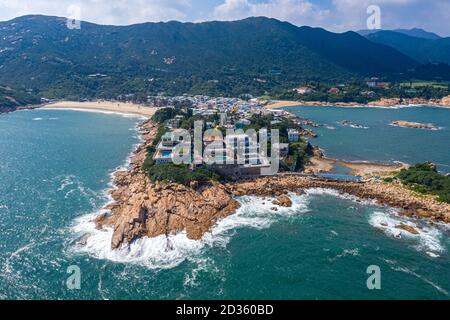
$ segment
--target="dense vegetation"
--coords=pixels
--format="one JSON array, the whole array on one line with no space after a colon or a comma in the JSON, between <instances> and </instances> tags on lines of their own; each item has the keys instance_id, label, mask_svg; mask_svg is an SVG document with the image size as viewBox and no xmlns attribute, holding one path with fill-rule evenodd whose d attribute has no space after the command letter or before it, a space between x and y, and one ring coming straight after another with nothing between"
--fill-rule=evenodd
<instances>
[{"instance_id":1,"label":"dense vegetation","mask_svg":"<svg viewBox=\"0 0 450 320\"><path fill-rule=\"evenodd\" d=\"M191 182L206 183L206 182L215 181L219 180L220 177L215 173L209 170L205 169L200 169L192 170L186 165L164 164L160 165L154 165L147 168L145 170L146 173L152 181L162 181L176 183L185 185L189 186Z\"/></svg>"},{"instance_id":2,"label":"dense vegetation","mask_svg":"<svg viewBox=\"0 0 450 320\"><path fill-rule=\"evenodd\" d=\"M407 170L402 170L397 176L403 183L410 186L414 190L423 193L429 193L433 194L438 195L440 200L444 202L450 203L450 176L446 176L439 174L437 170L435 165L431 163L422 163L416 165L412 167Z\"/></svg>"},{"instance_id":3,"label":"dense vegetation","mask_svg":"<svg viewBox=\"0 0 450 320\"><path fill-rule=\"evenodd\" d=\"M289 153L283 163L288 167L284 169L295 171L302 171L308 162L314 151L312 145L306 141L302 140L298 142L289 143ZM244 130L253 129L257 132L265 127L269 133L271 129L279 129L280 138L279 136L280 143L288 143L288 129L294 128L298 128L298 126L288 119L284 119L273 123L274 117L270 115L266 116L254 116L250 119L252 123L248 126ZM270 151L270 145L268 149Z\"/></svg>"},{"instance_id":4,"label":"dense vegetation","mask_svg":"<svg viewBox=\"0 0 450 320\"><path fill-rule=\"evenodd\" d=\"M415 81L408 81L402 82L399 78L397 83L391 83L385 88L369 88L366 82L355 82L343 84L338 86L339 93L330 92L331 88L336 86L324 83L306 82L302 83L302 86L308 86L314 90L313 92L304 94L299 94L292 90L277 94L280 99L292 100L315 101L320 101L333 103L340 102L348 103L353 102L364 104L384 98L394 98L409 99L413 98L434 99L441 99L446 96L450 95L450 81L432 81L428 82L424 81L419 82ZM430 71L425 73L431 74Z\"/></svg>"},{"instance_id":5,"label":"dense vegetation","mask_svg":"<svg viewBox=\"0 0 450 320\"><path fill-rule=\"evenodd\" d=\"M303 141L295 143L289 143L289 156L285 159L285 163L291 170L296 171L300 171L304 170L305 166L309 161L311 156L313 156L314 149L310 143Z\"/></svg>"},{"instance_id":6,"label":"dense vegetation","mask_svg":"<svg viewBox=\"0 0 450 320\"><path fill-rule=\"evenodd\" d=\"M262 18L253 18L232 22L182 23L147 23L122 27L97 25L83 22L79 31L66 28L66 19L43 16L26 16L6 22L0 22L0 64L2 68L0 80L8 84L41 91L43 97L73 99L96 98L115 98L119 95L133 94L132 99L145 100L147 96L163 92L168 95L193 94L208 94L214 96L238 96L246 92L256 96L292 90L302 81L324 81L336 83L362 79L366 76L399 74L417 66L417 62L392 48L374 43L353 32L335 34L319 28L299 27L272 19Z\"/></svg>"}]
</instances>

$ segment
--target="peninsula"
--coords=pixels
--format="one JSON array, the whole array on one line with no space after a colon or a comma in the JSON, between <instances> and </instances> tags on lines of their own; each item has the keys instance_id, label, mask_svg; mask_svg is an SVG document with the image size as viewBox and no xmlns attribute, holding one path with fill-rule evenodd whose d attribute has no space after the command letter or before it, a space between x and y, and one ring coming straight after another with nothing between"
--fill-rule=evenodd
<instances>
[{"instance_id":1,"label":"peninsula","mask_svg":"<svg viewBox=\"0 0 450 320\"><path fill-rule=\"evenodd\" d=\"M129 170L117 172L114 176L115 188L109 192L115 201L106 207L109 211L96 218L97 229L110 228L114 231L111 241L112 249L118 249L141 237L154 237L185 232L189 239L198 240L215 225L217 221L235 213L240 206L236 198L242 196L255 196L262 197L273 203L272 211L278 211L279 206L291 206L290 194L302 194L309 189L315 188L332 189L343 195L351 196L357 201L365 200L374 201L377 205L397 208L402 215L439 222L450 223L450 204L440 200L435 194L415 192L396 177L399 172L405 172L408 167L403 165L384 165L365 163L346 163L354 174L359 174L365 179L348 177L343 179L319 175L331 170L337 160L327 159L302 138L296 120L286 113L265 114L272 112L257 105L236 107L236 100L230 111L218 106L217 112L225 112L226 117L215 118L208 115L210 109L195 105L182 109L162 108L140 126L143 143L132 156ZM175 141L173 133L180 127L191 131L194 120L203 121L207 127L213 128L243 126L244 129L255 128L259 125L270 124L286 130L285 150L280 160L282 168L280 172L269 176L264 176L257 172L265 165L263 159L252 166L213 166L191 167L172 164L170 155L180 143ZM422 232L417 228L409 228L411 232ZM227 105L227 100L221 101L221 105ZM248 116L248 122L243 120L244 115Z\"/></svg>"}]
</instances>

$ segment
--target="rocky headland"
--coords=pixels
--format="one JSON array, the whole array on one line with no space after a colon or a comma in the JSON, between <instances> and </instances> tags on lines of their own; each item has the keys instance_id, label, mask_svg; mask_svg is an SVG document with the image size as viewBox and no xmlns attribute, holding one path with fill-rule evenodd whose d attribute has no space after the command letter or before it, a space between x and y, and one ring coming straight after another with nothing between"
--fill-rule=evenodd
<instances>
[{"instance_id":1,"label":"rocky headland","mask_svg":"<svg viewBox=\"0 0 450 320\"><path fill-rule=\"evenodd\" d=\"M152 143L158 127L149 120L140 127L144 142L136 151L131 160L131 170L116 172L114 176L115 188L110 193L114 201L105 208L111 211L96 218L97 228L101 229L107 227L113 228L113 234L111 245L114 250L124 244L128 244L139 237L155 237L185 231L190 239L196 240L201 238L218 220L234 213L239 206L238 202L234 200L231 193L220 183L213 183L200 186L193 184L188 187L182 185L170 183L154 183L142 172L141 168L145 160L148 146Z\"/></svg>"},{"instance_id":2,"label":"rocky headland","mask_svg":"<svg viewBox=\"0 0 450 320\"><path fill-rule=\"evenodd\" d=\"M257 196L274 198L272 210L277 211L279 206L288 207L292 206L291 193L302 194L308 189L315 188L333 189L344 195L354 196L357 201L374 200L379 204L401 209L402 214L413 217L422 218L450 223L450 205L442 203L432 196L420 195L396 183L386 183L379 181L357 182L334 181L298 174L283 174L273 177L264 177L227 183L212 182L208 184L200 185L193 183L189 186L171 183L152 182L141 169L147 154L147 149L154 139L158 126L150 121L146 121L140 127L144 143L134 152L129 170L116 172L114 176L115 187L110 193L114 201L106 207L108 213L98 216L95 221L98 229L109 228L114 229L110 247L116 249L142 237L154 237L185 232L189 239L198 240L214 226L217 221L235 213L240 206L236 198L240 196Z\"/></svg>"}]
</instances>

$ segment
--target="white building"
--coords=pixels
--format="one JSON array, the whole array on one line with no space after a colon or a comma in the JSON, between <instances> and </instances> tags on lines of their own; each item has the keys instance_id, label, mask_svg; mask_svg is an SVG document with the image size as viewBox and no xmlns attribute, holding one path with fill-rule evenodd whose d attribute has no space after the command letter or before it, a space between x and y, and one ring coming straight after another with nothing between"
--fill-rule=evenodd
<instances>
[{"instance_id":1,"label":"white building","mask_svg":"<svg viewBox=\"0 0 450 320\"><path fill-rule=\"evenodd\" d=\"M314 90L310 87L306 86L304 87L300 87L293 90L299 94L306 94L314 92Z\"/></svg>"},{"instance_id":2,"label":"white building","mask_svg":"<svg viewBox=\"0 0 450 320\"><path fill-rule=\"evenodd\" d=\"M258 176L263 174L263 170L269 171L270 167L270 163L269 159L261 154L259 145L257 141L253 141L252 137L246 134L236 134L232 135L228 135L221 143L217 143L214 149L207 158L205 162L213 167L222 174L228 176L233 176L237 177L242 176Z\"/></svg>"},{"instance_id":3,"label":"white building","mask_svg":"<svg viewBox=\"0 0 450 320\"><path fill-rule=\"evenodd\" d=\"M166 164L171 163L173 162L172 157L173 151L176 146L181 142L179 139L175 139L173 132L169 132L164 135L161 140L157 146L156 151L153 158L156 163L159 164Z\"/></svg>"},{"instance_id":4,"label":"white building","mask_svg":"<svg viewBox=\"0 0 450 320\"><path fill-rule=\"evenodd\" d=\"M299 142L300 140L300 135L299 131L298 131L294 129L289 129L288 132L288 139L290 143L295 142Z\"/></svg>"}]
</instances>

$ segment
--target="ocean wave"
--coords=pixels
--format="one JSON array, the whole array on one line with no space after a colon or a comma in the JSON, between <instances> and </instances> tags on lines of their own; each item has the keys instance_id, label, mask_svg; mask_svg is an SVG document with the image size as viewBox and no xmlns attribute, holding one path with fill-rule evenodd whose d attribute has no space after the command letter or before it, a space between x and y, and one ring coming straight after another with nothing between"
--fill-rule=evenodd
<instances>
[{"instance_id":1,"label":"ocean wave","mask_svg":"<svg viewBox=\"0 0 450 320\"><path fill-rule=\"evenodd\" d=\"M225 247L239 228L267 229L282 216L288 216L297 215L308 211L308 201L305 196L290 195L294 205L290 208L277 207L278 211L272 210L274 198L242 197L238 199L242 206L232 215L218 221L211 231L205 234L201 240L190 240L185 232L167 236L163 235L153 238L144 237L135 241L129 245L115 250L111 250L112 229L97 230L93 220L100 214L107 213L107 210L100 210L99 212L83 216L77 219L72 228L72 232L78 237L88 236L84 245L77 244L72 247L72 254L87 254L96 258L108 260L120 263L132 263L142 265L150 269L171 269L186 261L194 262L199 266L197 272L203 271L205 264L203 250L214 246ZM196 276L194 272L185 279L185 285L195 285Z\"/></svg>"},{"instance_id":2,"label":"ocean wave","mask_svg":"<svg viewBox=\"0 0 450 320\"><path fill-rule=\"evenodd\" d=\"M442 233L439 229L429 226L419 226L412 221L405 218L398 217L395 212L388 213L379 211L375 211L370 217L369 222L372 226L383 231L388 236L398 239L407 239L416 243L412 246L418 251L423 252L433 258L439 257L446 250L441 242ZM403 224L418 230L419 234L415 235L405 230L397 228L401 224Z\"/></svg>"},{"instance_id":3,"label":"ocean wave","mask_svg":"<svg viewBox=\"0 0 450 320\"><path fill-rule=\"evenodd\" d=\"M362 199L356 196L344 193L340 193L340 192L334 189L322 188L309 188L311 189L306 189L305 192L308 196L315 196L326 195L335 197L346 200L349 200L353 202L365 205L372 206L379 206L379 205L375 199L374 200Z\"/></svg>"},{"instance_id":4,"label":"ocean wave","mask_svg":"<svg viewBox=\"0 0 450 320\"><path fill-rule=\"evenodd\" d=\"M44 118L36 117L38 118L33 118L32 121L42 121L43 119Z\"/></svg>"}]
</instances>

